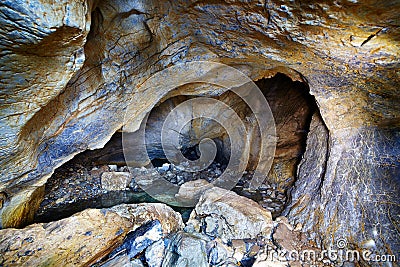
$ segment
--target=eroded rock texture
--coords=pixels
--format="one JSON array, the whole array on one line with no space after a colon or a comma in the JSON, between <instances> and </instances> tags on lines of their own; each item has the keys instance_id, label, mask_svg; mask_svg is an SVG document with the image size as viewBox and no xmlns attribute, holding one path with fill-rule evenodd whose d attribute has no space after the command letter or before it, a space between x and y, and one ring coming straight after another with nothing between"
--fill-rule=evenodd
<instances>
[{"instance_id":1,"label":"eroded rock texture","mask_svg":"<svg viewBox=\"0 0 400 267\"><path fill-rule=\"evenodd\" d=\"M163 204L135 204L131 205L121 205L115 206L111 209L88 209L65 219L48 223L33 224L23 229L0 229L0 263L4 266L88 266L103 258L119 245L128 233L139 228L144 224L157 220L160 227L160 235L164 236L183 229L182 218L169 207Z\"/></svg>"},{"instance_id":2,"label":"eroded rock texture","mask_svg":"<svg viewBox=\"0 0 400 267\"><path fill-rule=\"evenodd\" d=\"M40 201L41 188L54 169L81 151L102 147L117 129L122 128L124 111L132 97L138 104L134 115L138 122L163 98L181 94L192 95L213 94L208 87L190 85L181 87L173 92L167 92L160 86L145 91L140 85L153 74L177 63L198 60L209 60L226 63L243 71L254 80L271 77L278 72L285 73L294 80L305 80L315 98L327 130L317 126L309 135L308 148L298 173L299 177L288 212L291 220L302 222L310 232L322 237L322 243L327 244L344 235L359 248L366 239L372 238L379 249L395 253L399 251L399 202L398 197L399 177L399 96L398 92L399 72L399 1L298 1L143 1L51 2L43 0L34 2L4 1L0 4L1 38L1 115L0 189L2 196L1 227L21 226L29 221ZM304 209L296 208L304 204Z\"/></svg>"},{"instance_id":3,"label":"eroded rock texture","mask_svg":"<svg viewBox=\"0 0 400 267\"><path fill-rule=\"evenodd\" d=\"M372 247L383 251L385 244L391 244L394 254L399 246L398 229L400 211L397 198L399 190L399 132L389 129L368 128L353 130L353 132L342 130L329 135L318 116L314 115L309 136L307 150L299 167L298 178L292 194L293 199L291 205L288 209L289 217L295 222L300 222L312 233L317 227L327 229L328 232L336 232L336 237L331 239L332 243L339 238L347 237L351 239L362 240L361 247L368 248L372 243ZM362 222L360 225L354 222ZM319 239L313 234L317 241Z\"/></svg>"},{"instance_id":4,"label":"eroded rock texture","mask_svg":"<svg viewBox=\"0 0 400 267\"><path fill-rule=\"evenodd\" d=\"M236 238L241 239L249 238L250 239L259 236L264 236L269 237L271 233L272 223L272 217L270 212L264 209L255 202L230 191L215 187L204 192L195 208L191 214L188 224L192 224L195 228L212 237L220 237L226 243Z\"/></svg>"}]
</instances>

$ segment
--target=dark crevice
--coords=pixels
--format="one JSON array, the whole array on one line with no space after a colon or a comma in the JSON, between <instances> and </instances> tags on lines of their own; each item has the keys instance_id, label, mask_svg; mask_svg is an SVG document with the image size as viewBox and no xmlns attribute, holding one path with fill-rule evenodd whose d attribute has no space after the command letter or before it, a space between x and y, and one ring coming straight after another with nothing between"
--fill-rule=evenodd
<instances>
[{"instance_id":1,"label":"dark crevice","mask_svg":"<svg viewBox=\"0 0 400 267\"><path fill-rule=\"evenodd\" d=\"M362 46L368 42L374 37L379 34L382 30L384 28L380 28L382 29L379 29L376 33L372 34L365 40L364 40L360 46Z\"/></svg>"}]
</instances>

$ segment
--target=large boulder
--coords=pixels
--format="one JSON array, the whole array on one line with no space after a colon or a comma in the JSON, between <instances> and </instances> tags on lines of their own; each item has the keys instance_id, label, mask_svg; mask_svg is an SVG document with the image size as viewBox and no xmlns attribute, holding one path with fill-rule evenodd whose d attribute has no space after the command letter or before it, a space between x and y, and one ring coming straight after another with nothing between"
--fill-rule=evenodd
<instances>
[{"instance_id":1,"label":"large boulder","mask_svg":"<svg viewBox=\"0 0 400 267\"><path fill-rule=\"evenodd\" d=\"M263 208L255 202L247 198L240 196L233 192L218 187L214 187L204 192L195 208L192 212L188 224L192 225L198 230L202 229L203 233L211 237L220 237L226 243L234 239L255 238L259 236L269 237L273 224L271 213Z\"/></svg>"},{"instance_id":2,"label":"large boulder","mask_svg":"<svg viewBox=\"0 0 400 267\"><path fill-rule=\"evenodd\" d=\"M103 258L119 245L127 234L147 223L157 220L161 225L160 229L162 236L181 230L183 225L180 216L170 208L162 204L132 204L128 205L124 204L108 209L89 209L76 214L68 218L48 223L34 224L22 229L15 229L11 228L0 230L0 264L6 266L87 266Z\"/></svg>"}]
</instances>

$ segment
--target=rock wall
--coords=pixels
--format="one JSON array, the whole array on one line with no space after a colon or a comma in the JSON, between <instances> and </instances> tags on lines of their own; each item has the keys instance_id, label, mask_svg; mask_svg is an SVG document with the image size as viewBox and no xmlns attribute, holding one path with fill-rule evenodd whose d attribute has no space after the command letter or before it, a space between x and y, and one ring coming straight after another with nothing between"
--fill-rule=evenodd
<instances>
[{"instance_id":1,"label":"rock wall","mask_svg":"<svg viewBox=\"0 0 400 267\"><path fill-rule=\"evenodd\" d=\"M398 236L399 137L400 119L398 86L399 78L399 16L400 4L396 1L321 1L317 3L306 1L173 1L130 1L62 2L53 3L43 0L28 2L20 1L4 1L0 4L1 36L1 89L0 190L4 199L1 214L1 227L20 226L27 222L38 203L41 188L55 168L82 151L102 147L122 125L124 110L132 97L139 103L135 114L139 122L163 96L176 94L207 94L207 88L184 87L174 92L163 92L161 88L143 91L140 86L151 75L174 64L194 60L208 60L225 63L241 70L254 80L270 77L280 71L295 80L306 80L316 100L328 131L323 134L329 139L327 147L309 140L308 147L319 146L325 161L315 173L300 168L297 188L305 190L294 190L292 209L288 211L292 220L300 220L312 231L323 237L325 245L343 234L355 238L351 241L360 246L364 238L373 238L380 248L384 243L388 250L399 251ZM295 203L309 195L313 196L304 209L295 209ZM304 162L315 162L316 155L306 154ZM312 181L313 188L301 187L302 181Z\"/></svg>"}]
</instances>

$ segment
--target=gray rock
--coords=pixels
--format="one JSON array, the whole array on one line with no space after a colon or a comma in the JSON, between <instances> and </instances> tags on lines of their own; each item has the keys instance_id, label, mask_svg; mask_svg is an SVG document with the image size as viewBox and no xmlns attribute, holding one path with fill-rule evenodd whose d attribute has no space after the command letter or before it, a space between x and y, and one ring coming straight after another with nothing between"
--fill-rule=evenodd
<instances>
[{"instance_id":1,"label":"gray rock","mask_svg":"<svg viewBox=\"0 0 400 267\"><path fill-rule=\"evenodd\" d=\"M128 172L103 172L101 176L101 185L103 189L111 191L122 190L124 190L129 184L132 178L130 173Z\"/></svg>"},{"instance_id":2,"label":"gray rock","mask_svg":"<svg viewBox=\"0 0 400 267\"><path fill-rule=\"evenodd\" d=\"M208 267L207 255L206 246L206 240L199 237L199 236L183 232L179 232L173 236L167 249L165 257L162 264L163 267L168 267L172 266L179 267L189 267L193 266L200 267Z\"/></svg>"},{"instance_id":3,"label":"gray rock","mask_svg":"<svg viewBox=\"0 0 400 267\"><path fill-rule=\"evenodd\" d=\"M202 229L202 231L210 236L219 237L226 243L230 240L235 239L255 238L260 235L268 237L270 236L272 225L272 218L271 213L263 208L255 202L247 198L238 195L234 192L219 188L214 187L204 192L195 208L192 212L188 223L193 225L198 230Z\"/></svg>"},{"instance_id":4,"label":"gray rock","mask_svg":"<svg viewBox=\"0 0 400 267\"><path fill-rule=\"evenodd\" d=\"M155 220L138 227L135 231L131 232L126 236L123 244L110 253L110 257L119 253L125 250L128 255L130 259L134 257L155 242L161 239L163 235L162 227L160 221Z\"/></svg>"},{"instance_id":5,"label":"gray rock","mask_svg":"<svg viewBox=\"0 0 400 267\"><path fill-rule=\"evenodd\" d=\"M237 261L233 258L234 252L232 248L222 243L221 239L217 238L213 240L208 242L207 245L208 257L208 261L211 265L224 266L229 263L235 262Z\"/></svg>"},{"instance_id":6,"label":"gray rock","mask_svg":"<svg viewBox=\"0 0 400 267\"><path fill-rule=\"evenodd\" d=\"M163 239L161 239L151 245L146 249L145 254L146 261L149 267L161 267L165 252L165 244Z\"/></svg>"},{"instance_id":7,"label":"gray rock","mask_svg":"<svg viewBox=\"0 0 400 267\"><path fill-rule=\"evenodd\" d=\"M143 263L138 259L134 259L131 261L128 256L127 254L120 254L98 266L99 267L143 267Z\"/></svg>"},{"instance_id":8,"label":"gray rock","mask_svg":"<svg viewBox=\"0 0 400 267\"><path fill-rule=\"evenodd\" d=\"M110 171L114 172L118 171L118 166L116 165L108 165Z\"/></svg>"},{"instance_id":9,"label":"gray rock","mask_svg":"<svg viewBox=\"0 0 400 267\"><path fill-rule=\"evenodd\" d=\"M170 167L171 165L167 163L164 163L161 168L160 166L159 169L165 172L169 171L170 169Z\"/></svg>"}]
</instances>

